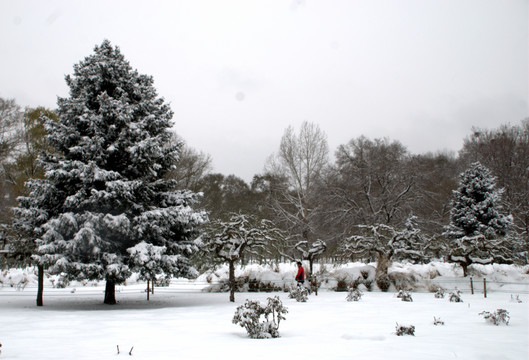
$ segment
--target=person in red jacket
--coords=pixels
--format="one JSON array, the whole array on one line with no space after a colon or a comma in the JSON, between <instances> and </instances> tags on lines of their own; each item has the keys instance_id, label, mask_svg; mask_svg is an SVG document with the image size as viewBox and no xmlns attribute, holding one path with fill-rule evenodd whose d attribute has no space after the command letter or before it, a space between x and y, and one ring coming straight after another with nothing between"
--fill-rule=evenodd
<instances>
[{"instance_id":1,"label":"person in red jacket","mask_svg":"<svg viewBox=\"0 0 529 360\"><path fill-rule=\"evenodd\" d=\"M301 262L299 260L297 263L298 269L297 275L296 275L295 279L297 282L299 287L300 286L304 283L305 276L304 271L304 269Z\"/></svg>"}]
</instances>

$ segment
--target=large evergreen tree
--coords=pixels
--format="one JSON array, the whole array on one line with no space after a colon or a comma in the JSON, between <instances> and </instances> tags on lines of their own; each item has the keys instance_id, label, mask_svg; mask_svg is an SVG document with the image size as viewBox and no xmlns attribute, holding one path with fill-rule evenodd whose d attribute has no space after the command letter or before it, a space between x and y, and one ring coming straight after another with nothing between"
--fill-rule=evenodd
<instances>
[{"instance_id":1,"label":"large evergreen tree","mask_svg":"<svg viewBox=\"0 0 529 360\"><path fill-rule=\"evenodd\" d=\"M489 170L478 162L475 162L464 172L460 176L459 188L454 193L450 215L450 223L446 228L444 234L449 241L448 249L450 261L458 263L463 267L464 276L467 276L467 267L473 263L490 263L494 261L508 261L512 254L511 246L505 242L505 236L512 222L512 217L501 213L501 202L502 189L497 189L495 179L491 174Z\"/></svg>"},{"instance_id":2,"label":"large evergreen tree","mask_svg":"<svg viewBox=\"0 0 529 360\"><path fill-rule=\"evenodd\" d=\"M46 121L47 140L54 149L43 154L41 159L46 179L33 179L28 182L29 196L19 198L20 207L16 209L17 224L36 235L38 247L37 260L52 273L64 275L68 280L81 279L106 280L105 303L115 304L115 285L121 283L135 270L129 249L142 242L165 248L164 254L171 257L170 266L163 270L174 276L189 276L194 273L188 258L196 249L194 242L198 226L206 217L190 208L197 196L188 190L175 191L175 181L164 178L178 159L181 143L171 143L172 112L162 98L157 97L152 77L140 74L130 66L118 48L105 41L100 46L96 46L93 54L74 66L73 75L65 77L70 90L70 97L58 99L58 122Z\"/></svg>"}]
</instances>

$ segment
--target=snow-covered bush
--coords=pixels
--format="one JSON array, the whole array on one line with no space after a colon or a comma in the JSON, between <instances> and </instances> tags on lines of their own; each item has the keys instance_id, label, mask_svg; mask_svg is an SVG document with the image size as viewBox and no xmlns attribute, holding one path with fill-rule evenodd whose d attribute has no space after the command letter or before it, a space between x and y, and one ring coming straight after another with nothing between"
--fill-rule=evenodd
<instances>
[{"instance_id":1,"label":"snow-covered bush","mask_svg":"<svg viewBox=\"0 0 529 360\"><path fill-rule=\"evenodd\" d=\"M339 277L338 279L337 277L337 282L335 290L339 292L347 291L348 288L352 287L352 283L350 283L348 282L346 277Z\"/></svg>"},{"instance_id":2,"label":"snow-covered bush","mask_svg":"<svg viewBox=\"0 0 529 360\"><path fill-rule=\"evenodd\" d=\"M51 276L49 280L53 287L56 288L65 288L70 285L70 282L66 276L67 275L62 273L55 276Z\"/></svg>"},{"instance_id":3,"label":"snow-covered bush","mask_svg":"<svg viewBox=\"0 0 529 360\"><path fill-rule=\"evenodd\" d=\"M376 278L376 283L378 288L383 292L387 292L389 289L391 285L391 282L388 276L386 275L381 275Z\"/></svg>"},{"instance_id":4,"label":"snow-covered bush","mask_svg":"<svg viewBox=\"0 0 529 360\"><path fill-rule=\"evenodd\" d=\"M417 278L411 273L403 272L400 271L396 272L389 272L388 277L391 282L397 290L405 290L409 291L415 289L417 282Z\"/></svg>"},{"instance_id":5,"label":"snow-covered bush","mask_svg":"<svg viewBox=\"0 0 529 360\"><path fill-rule=\"evenodd\" d=\"M359 301L363 295L363 292L357 288L350 290L346 298L346 300L350 302L353 301Z\"/></svg>"},{"instance_id":6,"label":"snow-covered bush","mask_svg":"<svg viewBox=\"0 0 529 360\"><path fill-rule=\"evenodd\" d=\"M399 336L406 335L410 335L414 336L415 328L415 326L411 325L408 326L400 325L397 323L396 326L396 335Z\"/></svg>"},{"instance_id":7,"label":"snow-covered bush","mask_svg":"<svg viewBox=\"0 0 529 360\"><path fill-rule=\"evenodd\" d=\"M297 287L292 287L289 294L289 298L296 299L296 301L301 302L305 302L308 300L308 296L309 292L307 288L303 286L295 286Z\"/></svg>"},{"instance_id":8,"label":"snow-covered bush","mask_svg":"<svg viewBox=\"0 0 529 360\"><path fill-rule=\"evenodd\" d=\"M459 289L455 288L454 291L450 292L449 295L449 301L452 302L463 302L463 301L461 297L461 292Z\"/></svg>"},{"instance_id":9,"label":"snow-covered bush","mask_svg":"<svg viewBox=\"0 0 529 360\"><path fill-rule=\"evenodd\" d=\"M254 271L250 272L247 279L248 283L248 291L259 291L264 292L281 291L286 290L283 286L283 280L279 271L263 270L265 271L258 272Z\"/></svg>"},{"instance_id":10,"label":"snow-covered bush","mask_svg":"<svg viewBox=\"0 0 529 360\"><path fill-rule=\"evenodd\" d=\"M435 298L444 298L445 294L443 289L442 288L438 288L435 294L434 295Z\"/></svg>"},{"instance_id":11,"label":"snow-covered bush","mask_svg":"<svg viewBox=\"0 0 529 360\"><path fill-rule=\"evenodd\" d=\"M232 287L232 283L228 279L223 277L218 280L218 282L213 284L209 287L205 289L205 291L212 292L227 292L231 291ZM240 277L236 277L233 284L235 291L240 292L247 291L248 279L247 277L242 276Z\"/></svg>"},{"instance_id":12,"label":"snow-covered bush","mask_svg":"<svg viewBox=\"0 0 529 360\"><path fill-rule=\"evenodd\" d=\"M511 297L510 301L513 302L518 303L522 303L522 301L519 297L519 295L516 295L514 298L512 294L511 293Z\"/></svg>"},{"instance_id":13,"label":"snow-covered bush","mask_svg":"<svg viewBox=\"0 0 529 360\"><path fill-rule=\"evenodd\" d=\"M288 313L287 309L282 303L278 296L273 297L275 298L267 298L268 302L265 306L261 302L254 300L246 300L245 304L241 305L237 308L232 322L245 328L250 338L258 339L267 338L276 338L280 336L278 330L280 321L285 319L284 314ZM264 316L264 321L261 321L261 316Z\"/></svg>"},{"instance_id":14,"label":"snow-covered bush","mask_svg":"<svg viewBox=\"0 0 529 360\"><path fill-rule=\"evenodd\" d=\"M478 314L481 315L487 320L495 325L499 325L503 323L503 324L508 325L510 320L509 312L507 310L501 309L497 309L496 312L492 313L485 311L482 312Z\"/></svg>"},{"instance_id":15,"label":"snow-covered bush","mask_svg":"<svg viewBox=\"0 0 529 360\"><path fill-rule=\"evenodd\" d=\"M397 293L397 298L401 298L402 301L411 302L413 302L412 296L409 292L401 290Z\"/></svg>"},{"instance_id":16,"label":"snow-covered bush","mask_svg":"<svg viewBox=\"0 0 529 360\"><path fill-rule=\"evenodd\" d=\"M353 289L364 286L367 291L371 291L375 278L376 269L370 265L361 265L348 268L341 268L328 273L322 274L322 277L332 280L328 282L332 285L330 287L336 291L349 291L349 289Z\"/></svg>"},{"instance_id":17,"label":"snow-covered bush","mask_svg":"<svg viewBox=\"0 0 529 360\"><path fill-rule=\"evenodd\" d=\"M436 318L434 315L434 320L433 324L436 325L443 325L445 324L444 321L443 322L440 318Z\"/></svg>"},{"instance_id":18,"label":"snow-covered bush","mask_svg":"<svg viewBox=\"0 0 529 360\"><path fill-rule=\"evenodd\" d=\"M15 288L18 290L23 290L30 283L36 283L36 276L33 268L27 268L25 269L11 269L6 272L0 271L0 282L3 286L7 285Z\"/></svg>"}]
</instances>

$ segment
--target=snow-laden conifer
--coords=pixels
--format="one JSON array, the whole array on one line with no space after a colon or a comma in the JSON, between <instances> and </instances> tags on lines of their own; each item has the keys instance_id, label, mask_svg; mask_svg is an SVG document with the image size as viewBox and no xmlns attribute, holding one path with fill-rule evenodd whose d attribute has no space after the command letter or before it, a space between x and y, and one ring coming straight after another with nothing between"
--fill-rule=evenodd
<instances>
[{"instance_id":1,"label":"snow-laden conifer","mask_svg":"<svg viewBox=\"0 0 529 360\"><path fill-rule=\"evenodd\" d=\"M466 277L468 266L474 263L487 264L494 262L512 262L513 256L512 247L514 239L506 236L509 228L512 223L512 216L503 215L500 201L503 190L496 188L496 181L487 168L476 162L471 167L461 174L458 189L453 192L454 196L450 213L450 223L445 229L444 235L448 240L449 261L461 264L464 275Z\"/></svg>"},{"instance_id":2,"label":"snow-laden conifer","mask_svg":"<svg viewBox=\"0 0 529 360\"><path fill-rule=\"evenodd\" d=\"M157 96L152 77L140 74L130 66L118 48L106 41L95 47L94 53L75 65L73 74L65 78L70 89L68 97L58 99L58 121L46 120L47 140L54 150L43 154L40 159L45 172L45 179L32 179L27 184L30 194L19 199L20 205L16 212L18 226L32 233L37 240L38 252L34 257L52 273L62 274L69 279L105 279L107 283L105 303L115 303L114 284L123 282L133 271L145 268L145 261L136 262L139 242L160 250L169 260L153 265L169 276L189 276L195 274L187 258L197 249L194 243L197 226L205 221L205 215L190 208L196 200L196 194L186 191L175 191L175 183L164 178L178 159L181 143L171 143L172 112L163 99Z\"/></svg>"}]
</instances>

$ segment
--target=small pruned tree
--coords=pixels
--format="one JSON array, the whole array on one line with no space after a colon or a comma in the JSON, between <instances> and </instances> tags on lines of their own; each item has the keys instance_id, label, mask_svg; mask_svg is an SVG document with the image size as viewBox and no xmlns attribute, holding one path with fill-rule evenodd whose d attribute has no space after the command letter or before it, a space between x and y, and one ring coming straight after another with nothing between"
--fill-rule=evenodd
<instances>
[{"instance_id":1,"label":"small pruned tree","mask_svg":"<svg viewBox=\"0 0 529 360\"><path fill-rule=\"evenodd\" d=\"M448 241L446 248L449 261L459 264L463 269L463 275L467 277L468 267L474 263L485 264L496 262L512 262L514 239L507 239L508 230L512 223L512 217L502 214L501 197L503 190L496 188L495 178L491 175L490 171L478 162L475 162L464 172L460 176L459 188L453 192L452 208L450 212L450 224L446 226L443 234Z\"/></svg>"},{"instance_id":2,"label":"small pruned tree","mask_svg":"<svg viewBox=\"0 0 529 360\"><path fill-rule=\"evenodd\" d=\"M295 244L294 248L300 252L303 260L309 260L309 273L312 277L313 271L313 264L316 258L322 254L326 251L327 247L326 243L322 240L317 240L310 245L308 241L302 240Z\"/></svg>"},{"instance_id":3,"label":"small pruned tree","mask_svg":"<svg viewBox=\"0 0 529 360\"><path fill-rule=\"evenodd\" d=\"M377 265L375 277L376 282L380 289L387 291L389 284L388 269L391 263L392 258L397 255L401 258L420 260L426 257L426 253L429 247L425 238L415 226L413 217L406 222L406 226L403 230L398 230L391 226L384 224L380 224L372 226L364 225L357 226L359 233L343 240L340 245L342 254L347 257L355 255L365 256L370 254L375 253L377 257Z\"/></svg>"},{"instance_id":4,"label":"small pruned tree","mask_svg":"<svg viewBox=\"0 0 529 360\"><path fill-rule=\"evenodd\" d=\"M219 220L213 221L203 235L202 240L201 247L203 251L212 256L215 262L224 263L228 263L229 269L230 302L235 302L234 295L236 290L235 271L235 264L242 259L245 254L248 254L260 257L266 252L266 247L269 243L277 240L282 237L281 231L273 226L271 222L266 220L258 221L255 216L244 214L232 214L227 222Z\"/></svg>"},{"instance_id":5,"label":"small pruned tree","mask_svg":"<svg viewBox=\"0 0 529 360\"><path fill-rule=\"evenodd\" d=\"M167 250L167 246L157 246L143 241L133 247L126 250L130 254L129 261L129 266L132 270L137 271L141 280L147 281L147 300L150 300L150 295L149 282L154 289L154 284L156 280L162 280L163 283L167 283L170 279L170 274L178 274L179 264L179 255L170 255Z\"/></svg>"}]
</instances>

